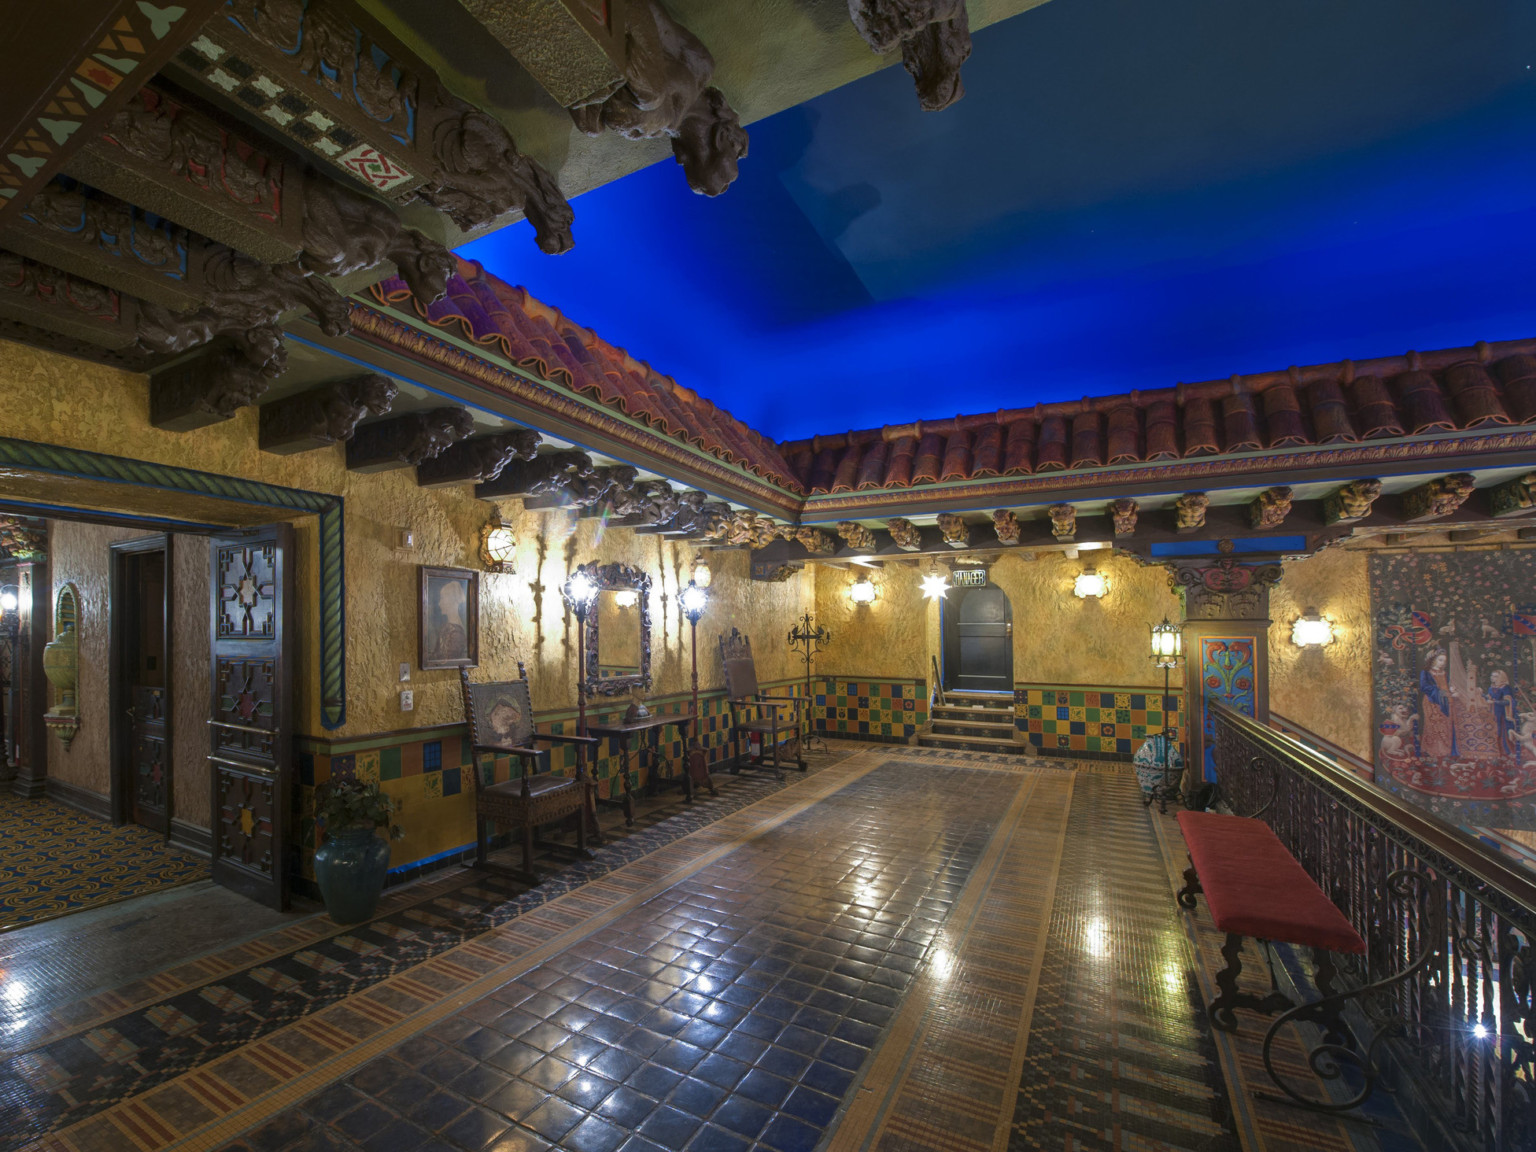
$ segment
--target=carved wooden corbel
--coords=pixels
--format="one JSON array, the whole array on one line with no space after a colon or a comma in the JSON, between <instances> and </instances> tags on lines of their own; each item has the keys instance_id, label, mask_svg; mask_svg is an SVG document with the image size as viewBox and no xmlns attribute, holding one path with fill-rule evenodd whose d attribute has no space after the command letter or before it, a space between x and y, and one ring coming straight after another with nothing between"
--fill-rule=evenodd
<instances>
[{"instance_id":1,"label":"carved wooden corbel","mask_svg":"<svg viewBox=\"0 0 1536 1152\"><path fill-rule=\"evenodd\" d=\"M1326 525L1357 522L1370 515L1374 503L1381 493L1382 485L1377 478L1354 480L1344 485L1323 499L1323 518Z\"/></svg>"},{"instance_id":2,"label":"carved wooden corbel","mask_svg":"<svg viewBox=\"0 0 1536 1152\"><path fill-rule=\"evenodd\" d=\"M1059 503L1048 508L1048 514L1051 521L1053 537L1058 540L1071 541L1075 539L1077 511L1073 504Z\"/></svg>"},{"instance_id":3,"label":"carved wooden corbel","mask_svg":"<svg viewBox=\"0 0 1536 1152\"><path fill-rule=\"evenodd\" d=\"M811 554L831 554L837 551L838 547L835 537L823 530L809 526L801 526L794 529L792 538L801 544Z\"/></svg>"},{"instance_id":4,"label":"carved wooden corbel","mask_svg":"<svg viewBox=\"0 0 1536 1152\"><path fill-rule=\"evenodd\" d=\"M904 551L919 551L922 547L921 533L919 528L906 518L892 518L886 522L886 528L897 547Z\"/></svg>"},{"instance_id":5,"label":"carved wooden corbel","mask_svg":"<svg viewBox=\"0 0 1536 1152\"><path fill-rule=\"evenodd\" d=\"M1428 520L1452 514L1460 508L1475 488L1475 477L1469 473L1458 473L1440 477L1407 492L1401 497L1403 517L1410 522Z\"/></svg>"},{"instance_id":6,"label":"carved wooden corbel","mask_svg":"<svg viewBox=\"0 0 1536 1152\"><path fill-rule=\"evenodd\" d=\"M1021 526L1016 514L1012 511L1007 509L994 510L993 517L994 530L999 543L1006 545L1017 545L1021 538Z\"/></svg>"},{"instance_id":7,"label":"carved wooden corbel","mask_svg":"<svg viewBox=\"0 0 1536 1152\"><path fill-rule=\"evenodd\" d=\"M951 548L963 549L970 547L971 533L970 525L959 514L949 513L940 513L936 519L944 543Z\"/></svg>"},{"instance_id":8,"label":"carved wooden corbel","mask_svg":"<svg viewBox=\"0 0 1536 1152\"><path fill-rule=\"evenodd\" d=\"M1249 504L1249 518L1251 526L1255 528L1275 528L1281 526L1291 510L1293 494L1291 487L1279 486L1264 490Z\"/></svg>"},{"instance_id":9,"label":"carved wooden corbel","mask_svg":"<svg viewBox=\"0 0 1536 1152\"><path fill-rule=\"evenodd\" d=\"M965 93L960 69L971 52L972 46L965 0L849 0L850 16L860 35L876 53L884 54L900 46L904 66L912 77L923 109L940 110L958 101Z\"/></svg>"},{"instance_id":10,"label":"carved wooden corbel","mask_svg":"<svg viewBox=\"0 0 1536 1152\"><path fill-rule=\"evenodd\" d=\"M1209 499L1205 493L1188 493L1179 497L1174 503L1176 533L1184 534L1196 532L1204 528Z\"/></svg>"},{"instance_id":11,"label":"carved wooden corbel","mask_svg":"<svg viewBox=\"0 0 1536 1152\"><path fill-rule=\"evenodd\" d=\"M1536 507L1536 472L1531 472L1488 490L1490 514L1495 517L1504 517L1532 512Z\"/></svg>"},{"instance_id":12,"label":"carved wooden corbel","mask_svg":"<svg viewBox=\"0 0 1536 1152\"><path fill-rule=\"evenodd\" d=\"M836 524L836 531L849 547L862 552L873 552L879 547L874 533L867 527L855 521L841 521Z\"/></svg>"},{"instance_id":13,"label":"carved wooden corbel","mask_svg":"<svg viewBox=\"0 0 1536 1152\"><path fill-rule=\"evenodd\" d=\"M465 409L444 407L422 412L412 412L357 427L347 445L347 469L361 473L373 473L419 465L436 457L452 445L472 434L475 421Z\"/></svg>"},{"instance_id":14,"label":"carved wooden corbel","mask_svg":"<svg viewBox=\"0 0 1536 1152\"><path fill-rule=\"evenodd\" d=\"M713 196L723 193L738 175L738 161L747 155L748 139L737 115L718 88L710 86L715 60L700 40L675 20L657 0L636 0L628 5L625 32L624 84L597 99L572 105L568 109L579 130L595 137L607 129L632 140L670 137L675 160L683 167L690 187L697 193Z\"/></svg>"},{"instance_id":15,"label":"carved wooden corbel","mask_svg":"<svg viewBox=\"0 0 1536 1152\"><path fill-rule=\"evenodd\" d=\"M484 483L496 480L513 460L532 461L536 456L542 438L537 431L530 429L514 429L459 441L417 467L417 484L422 487L442 487L467 482Z\"/></svg>"},{"instance_id":16,"label":"carved wooden corbel","mask_svg":"<svg viewBox=\"0 0 1536 1152\"><path fill-rule=\"evenodd\" d=\"M284 455L311 450L350 440L359 422L367 416L382 416L389 411L398 393L398 386L390 378L370 372L347 380L333 382L261 406L259 425L259 446L261 450Z\"/></svg>"},{"instance_id":17,"label":"carved wooden corbel","mask_svg":"<svg viewBox=\"0 0 1536 1152\"><path fill-rule=\"evenodd\" d=\"M150 423L155 427L170 431L185 432L231 419L239 408L258 403L272 381L243 349L222 341L152 374L149 391Z\"/></svg>"},{"instance_id":18,"label":"carved wooden corbel","mask_svg":"<svg viewBox=\"0 0 1536 1152\"><path fill-rule=\"evenodd\" d=\"M1139 516L1139 504L1135 499L1121 498L1111 502L1108 507L1115 536L1129 536L1135 533Z\"/></svg>"},{"instance_id":19,"label":"carved wooden corbel","mask_svg":"<svg viewBox=\"0 0 1536 1152\"><path fill-rule=\"evenodd\" d=\"M108 287L0 249L0 317L104 348L122 350L134 347L138 315L138 301Z\"/></svg>"},{"instance_id":20,"label":"carved wooden corbel","mask_svg":"<svg viewBox=\"0 0 1536 1152\"><path fill-rule=\"evenodd\" d=\"M540 455L529 461L514 461L506 466L496 480L477 485L475 495L482 500L508 496L534 497L561 501L569 488L592 474L594 470L593 460L587 454L573 450L562 450Z\"/></svg>"}]
</instances>

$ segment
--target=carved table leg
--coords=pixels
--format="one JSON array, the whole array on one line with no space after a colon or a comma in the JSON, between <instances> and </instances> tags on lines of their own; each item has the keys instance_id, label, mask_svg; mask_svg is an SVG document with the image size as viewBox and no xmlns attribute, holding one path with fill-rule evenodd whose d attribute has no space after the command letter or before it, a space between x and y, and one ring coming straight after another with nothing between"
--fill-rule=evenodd
<instances>
[{"instance_id":1,"label":"carved table leg","mask_svg":"<svg viewBox=\"0 0 1536 1152\"><path fill-rule=\"evenodd\" d=\"M1176 895L1177 903L1182 907L1189 910L1194 910L1197 904L1196 895L1204 892L1192 861L1190 867L1186 868L1183 873L1186 884Z\"/></svg>"},{"instance_id":2,"label":"carved table leg","mask_svg":"<svg viewBox=\"0 0 1536 1152\"><path fill-rule=\"evenodd\" d=\"M1277 990L1262 998L1239 990L1237 980L1242 971L1241 952L1245 937L1236 933L1228 933L1221 952L1228 964L1215 976L1220 994L1208 1005L1208 1014L1213 1027L1229 1032L1237 1032L1237 1022L1232 1010L1241 1007L1268 1015L1292 1006L1292 1001Z\"/></svg>"},{"instance_id":3,"label":"carved table leg","mask_svg":"<svg viewBox=\"0 0 1536 1152\"><path fill-rule=\"evenodd\" d=\"M623 792L622 800L626 827L632 827L634 822L634 808L633 793L631 783L632 759L632 749L630 743L626 738L623 742L623 756L621 772L622 776Z\"/></svg>"}]
</instances>

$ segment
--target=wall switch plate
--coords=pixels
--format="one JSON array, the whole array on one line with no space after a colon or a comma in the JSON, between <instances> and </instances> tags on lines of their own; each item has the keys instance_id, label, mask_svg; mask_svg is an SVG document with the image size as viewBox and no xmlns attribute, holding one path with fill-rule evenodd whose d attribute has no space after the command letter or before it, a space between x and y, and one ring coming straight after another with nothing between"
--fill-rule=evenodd
<instances>
[{"instance_id":1,"label":"wall switch plate","mask_svg":"<svg viewBox=\"0 0 1536 1152\"><path fill-rule=\"evenodd\" d=\"M411 680L411 665L407 662L400 662L399 667L398 680L402 682L406 682Z\"/></svg>"},{"instance_id":2,"label":"wall switch plate","mask_svg":"<svg viewBox=\"0 0 1536 1152\"><path fill-rule=\"evenodd\" d=\"M406 528L402 528L398 530L397 546L401 549L409 550L415 548L416 544L414 531Z\"/></svg>"},{"instance_id":3,"label":"wall switch plate","mask_svg":"<svg viewBox=\"0 0 1536 1152\"><path fill-rule=\"evenodd\" d=\"M414 694L412 690L406 689L399 692L400 706L400 711L412 711L414 706Z\"/></svg>"}]
</instances>

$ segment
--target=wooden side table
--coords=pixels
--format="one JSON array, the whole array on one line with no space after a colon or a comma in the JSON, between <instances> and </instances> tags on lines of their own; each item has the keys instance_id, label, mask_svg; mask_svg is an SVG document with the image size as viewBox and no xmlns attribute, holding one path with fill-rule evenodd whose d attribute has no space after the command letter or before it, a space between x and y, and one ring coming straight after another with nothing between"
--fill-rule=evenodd
<instances>
[{"instance_id":1,"label":"wooden side table","mask_svg":"<svg viewBox=\"0 0 1536 1152\"><path fill-rule=\"evenodd\" d=\"M689 738L689 730L697 719L696 713L689 712L657 713L639 719L592 722L587 723L587 734L610 739L623 755L621 777L623 785L622 798L597 798L597 803L621 807L625 814L626 826L634 822L633 787L631 777L635 761L649 755L649 777L646 794L653 794L659 787L675 785L682 787L686 803L693 803L693 781L686 769L664 777L659 772L661 757L659 746L662 728L677 726L685 746Z\"/></svg>"}]
</instances>

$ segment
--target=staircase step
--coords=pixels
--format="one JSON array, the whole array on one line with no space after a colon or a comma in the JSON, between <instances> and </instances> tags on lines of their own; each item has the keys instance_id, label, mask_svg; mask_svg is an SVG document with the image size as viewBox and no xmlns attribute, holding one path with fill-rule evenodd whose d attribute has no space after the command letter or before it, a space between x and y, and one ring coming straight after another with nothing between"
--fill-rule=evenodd
<instances>
[{"instance_id":1,"label":"staircase step","mask_svg":"<svg viewBox=\"0 0 1536 1152\"><path fill-rule=\"evenodd\" d=\"M1005 708L983 708L949 705L935 705L931 713L934 719L946 719L988 722L1012 722L1014 711L1012 707Z\"/></svg>"},{"instance_id":2,"label":"staircase step","mask_svg":"<svg viewBox=\"0 0 1536 1152\"><path fill-rule=\"evenodd\" d=\"M1025 754L1029 746L1015 740L971 735L948 735L936 732L931 732L918 736L919 746L947 748L954 750L965 750Z\"/></svg>"},{"instance_id":3,"label":"staircase step","mask_svg":"<svg viewBox=\"0 0 1536 1152\"><path fill-rule=\"evenodd\" d=\"M949 734L970 734L1011 738L1014 725L1011 717L1001 721L959 720L946 717L937 717L932 721L934 731Z\"/></svg>"}]
</instances>

